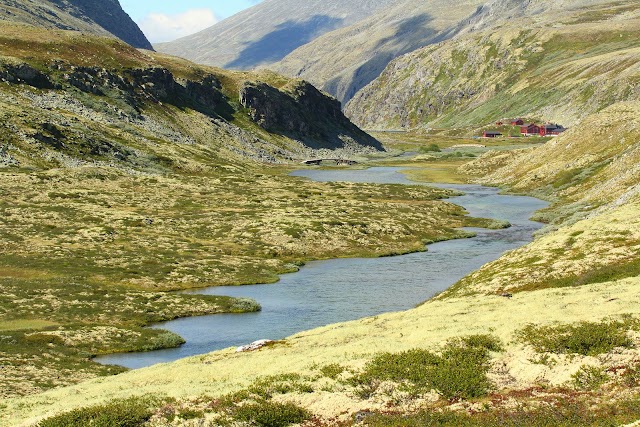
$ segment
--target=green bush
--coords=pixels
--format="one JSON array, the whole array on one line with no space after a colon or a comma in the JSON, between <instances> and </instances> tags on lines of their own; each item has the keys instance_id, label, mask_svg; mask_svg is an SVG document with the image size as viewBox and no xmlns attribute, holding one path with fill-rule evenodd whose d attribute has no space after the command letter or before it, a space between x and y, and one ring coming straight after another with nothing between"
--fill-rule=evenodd
<instances>
[{"instance_id":1,"label":"green bush","mask_svg":"<svg viewBox=\"0 0 640 427\"><path fill-rule=\"evenodd\" d=\"M334 380L341 374L345 371L344 367L338 364L328 364L319 369L323 376Z\"/></svg>"},{"instance_id":2,"label":"green bush","mask_svg":"<svg viewBox=\"0 0 640 427\"><path fill-rule=\"evenodd\" d=\"M608 376L603 368L585 365L583 365L572 377L573 383L576 388L582 390L595 390L608 381Z\"/></svg>"},{"instance_id":3,"label":"green bush","mask_svg":"<svg viewBox=\"0 0 640 427\"><path fill-rule=\"evenodd\" d=\"M88 426L97 427L135 427L144 425L150 419L154 412L155 408L161 405L161 400L149 398L130 398L122 400L116 400L106 404L78 409L49 418L42 421L37 425L40 427L84 427Z\"/></svg>"},{"instance_id":4,"label":"green bush","mask_svg":"<svg viewBox=\"0 0 640 427\"><path fill-rule=\"evenodd\" d=\"M400 353L382 353L367 364L364 371L349 380L352 385L359 387L361 397L368 398L378 387L382 381L392 381L400 384L403 389L413 394L417 394L435 390L444 397L450 399L458 398L467 399L486 395L491 386L486 374L489 368L489 352L501 350L500 344L495 338L485 335L477 335L450 341L439 356L426 350L415 349Z\"/></svg>"},{"instance_id":5,"label":"green bush","mask_svg":"<svg viewBox=\"0 0 640 427\"><path fill-rule=\"evenodd\" d=\"M419 151L423 153L436 152L441 152L441 150L439 146L437 144L433 143L426 146L420 147Z\"/></svg>"},{"instance_id":6,"label":"green bush","mask_svg":"<svg viewBox=\"0 0 640 427\"><path fill-rule=\"evenodd\" d=\"M278 403L266 401L256 403L243 405L234 409L233 416L236 420L249 423L261 427L285 427L294 424L301 423L311 418L311 414L303 408L291 403Z\"/></svg>"},{"instance_id":7,"label":"green bush","mask_svg":"<svg viewBox=\"0 0 640 427\"><path fill-rule=\"evenodd\" d=\"M628 367L622 375L622 379L624 384L629 387L636 387L640 386L640 364L635 364Z\"/></svg>"},{"instance_id":8,"label":"green bush","mask_svg":"<svg viewBox=\"0 0 640 427\"><path fill-rule=\"evenodd\" d=\"M533 346L537 352L549 352L559 354L578 354L588 356L593 356L609 352L616 347L624 347L629 348L633 346L633 342L627 335L627 326L621 322L604 322L600 323L582 322L576 325L544 326L527 325L519 334L520 340Z\"/></svg>"}]
</instances>

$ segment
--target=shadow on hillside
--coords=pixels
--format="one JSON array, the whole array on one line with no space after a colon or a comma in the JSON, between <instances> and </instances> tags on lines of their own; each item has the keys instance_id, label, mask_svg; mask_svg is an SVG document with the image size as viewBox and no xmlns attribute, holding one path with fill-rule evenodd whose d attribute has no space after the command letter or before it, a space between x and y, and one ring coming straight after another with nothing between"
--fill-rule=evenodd
<instances>
[{"instance_id":1,"label":"shadow on hillside","mask_svg":"<svg viewBox=\"0 0 640 427\"><path fill-rule=\"evenodd\" d=\"M278 25L276 30L266 35L258 41L252 43L248 43L235 60L225 64L225 68L236 69L249 69L265 63L277 62L281 60L295 49L310 42L320 35L338 28L343 21L343 19L322 15L314 15L305 21L301 22L288 21Z\"/></svg>"},{"instance_id":2,"label":"shadow on hillside","mask_svg":"<svg viewBox=\"0 0 640 427\"><path fill-rule=\"evenodd\" d=\"M339 76L325 84L324 89L335 95L344 105L360 90L376 79L393 59L440 40L438 36L441 32L428 25L434 20L430 14L421 14L401 21L395 25L395 30L393 34L378 41L370 51L376 53L358 67L351 76L351 81L345 82L344 77Z\"/></svg>"}]
</instances>

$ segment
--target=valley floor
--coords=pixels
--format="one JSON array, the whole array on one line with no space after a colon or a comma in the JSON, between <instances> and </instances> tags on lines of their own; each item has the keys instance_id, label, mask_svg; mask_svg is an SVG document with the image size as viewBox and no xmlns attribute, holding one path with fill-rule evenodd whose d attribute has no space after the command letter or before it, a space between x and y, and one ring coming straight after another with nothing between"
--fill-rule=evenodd
<instances>
[{"instance_id":1,"label":"valley floor","mask_svg":"<svg viewBox=\"0 0 640 427\"><path fill-rule=\"evenodd\" d=\"M505 255L436 298L408 312L388 314L304 332L256 352L242 353L226 350L83 383L3 403L3 425L28 424L73 409L96 405L100 412L137 408L152 425L192 425L194 421L212 425L232 425L243 420L256 422L265 414L286 424L321 425L351 425L359 421L372 426L401 425L567 425L622 425L640 419L640 282L635 264L640 224L635 217L639 203L634 196L612 205L603 198L600 207L563 222L557 219L569 203L548 192L554 203L545 214L553 226L530 245ZM501 154L490 153L449 175L455 179L474 170L491 171L483 180L498 179L522 154L505 151ZM569 134L567 140L537 148L538 152L573 143ZM416 162L444 162L443 158L420 159ZM572 185L583 185L594 176L588 175ZM593 263L598 262L601 268L591 275ZM51 423L66 419L64 414Z\"/></svg>"}]
</instances>

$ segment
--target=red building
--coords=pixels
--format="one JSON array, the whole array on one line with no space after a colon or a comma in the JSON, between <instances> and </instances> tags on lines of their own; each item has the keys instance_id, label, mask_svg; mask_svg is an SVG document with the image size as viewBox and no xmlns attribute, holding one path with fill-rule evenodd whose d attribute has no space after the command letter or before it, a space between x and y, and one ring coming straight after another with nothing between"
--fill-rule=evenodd
<instances>
[{"instance_id":1,"label":"red building","mask_svg":"<svg viewBox=\"0 0 640 427\"><path fill-rule=\"evenodd\" d=\"M528 136L532 135L536 135L540 134L541 128L535 124L534 123L530 124L521 126L520 130L522 135Z\"/></svg>"},{"instance_id":2,"label":"red building","mask_svg":"<svg viewBox=\"0 0 640 427\"><path fill-rule=\"evenodd\" d=\"M511 121L511 125L514 126L522 126L524 125L524 121L522 119L518 118Z\"/></svg>"},{"instance_id":3,"label":"red building","mask_svg":"<svg viewBox=\"0 0 640 427\"><path fill-rule=\"evenodd\" d=\"M559 135L565 131L566 129L563 127L559 125L555 124L546 124L542 126L541 125L539 132L540 136L554 136Z\"/></svg>"}]
</instances>

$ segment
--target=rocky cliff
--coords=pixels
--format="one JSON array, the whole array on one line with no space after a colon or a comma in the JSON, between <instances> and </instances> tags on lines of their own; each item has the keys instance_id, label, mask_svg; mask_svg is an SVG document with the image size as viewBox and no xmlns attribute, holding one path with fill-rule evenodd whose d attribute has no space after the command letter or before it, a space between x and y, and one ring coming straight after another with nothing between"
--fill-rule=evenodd
<instances>
[{"instance_id":1,"label":"rocky cliff","mask_svg":"<svg viewBox=\"0 0 640 427\"><path fill-rule=\"evenodd\" d=\"M397 59L387 67L380 77L356 95L346 107L347 115L362 127L387 129L431 127L464 127L490 123L502 118L516 116L533 117L572 125L588 115L616 102L640 97L638 55L640 44L634 34L640 22L640 6L634 1L613 2L595 1L565 2L561 5L540 1L523 2L500 1L485 5L466 24L467 29L454 39L418 50Z\"/></svg>"},{"instance_id":2,"label":"rocky cliff","mask_svg":"<svg viewBox=\"0 0 640 427\"><path fill-rule=\"evenodd\" d=\"M342 112L340 103L317 90L314 86L304 81L294 81L280 90L264 83L246 82L240 90L240 104L247 109L252 120L268 131L278 133L304 141L306 145L318 148L345 147L352 145L357 145L356 140L379 150L383 149L380 143L370 136L360 130L347 119Z\"/></svg>"},{"instance_id":3,"label":"rocky cliff","mask_svg":"<svg viewBox=\"0 0 640 427\"><path fill-rule=\"evenodd\" d=\"M152 49L151 45L137 25L122 8L118 0L103 0L99 1L89 0L4 0L0 2L0 19L15 22L25 23L42 27L81 31L85 33L106 36L114 36L137 48Z\"/></svg>"}]
</instances>

